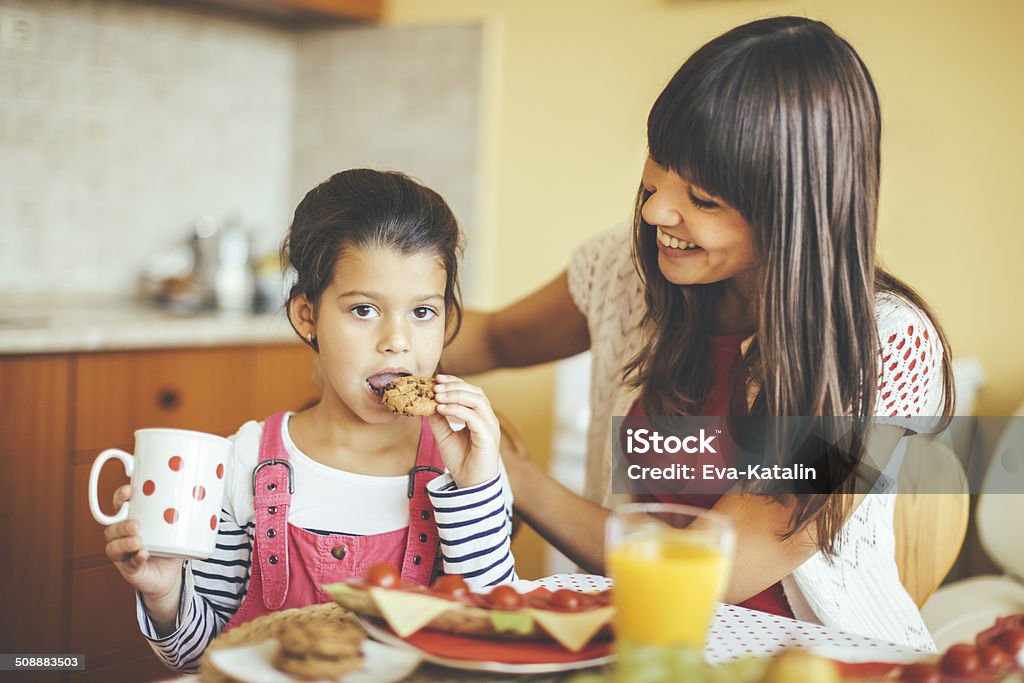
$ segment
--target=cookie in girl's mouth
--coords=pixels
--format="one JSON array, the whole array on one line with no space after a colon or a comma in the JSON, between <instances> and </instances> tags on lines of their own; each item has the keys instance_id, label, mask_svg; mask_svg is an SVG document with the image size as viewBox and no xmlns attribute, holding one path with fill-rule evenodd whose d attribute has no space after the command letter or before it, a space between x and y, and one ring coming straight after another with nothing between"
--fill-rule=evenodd
<instances>
[{"instance_id":1,"label":"cookie in girl's mouth","mask_svg":"<svg viewBox=\"0 0 1024 683\"><path fill-rule=\"evenodd\" d=\"M382 400L383 404L391 408L394 413L409 416L426 416L434 414L437 408L434 389L437 383L436 379L416 376L400 376L389 382L383 387Z\"/></svg>"}]
</instances>

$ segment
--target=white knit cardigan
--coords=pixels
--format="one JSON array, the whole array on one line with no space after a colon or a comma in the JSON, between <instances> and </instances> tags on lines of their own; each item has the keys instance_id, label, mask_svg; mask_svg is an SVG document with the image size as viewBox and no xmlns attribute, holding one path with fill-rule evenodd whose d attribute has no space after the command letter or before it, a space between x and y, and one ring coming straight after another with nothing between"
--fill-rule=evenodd
<instances>
[{"instance_id":1,"label":"white knit cardigan","mask_svg":"<svg viewBox=\"0 0 1024 683\"><path fill-rule=\"evenodd\" d=\"M895 560L893 521L895 496L872 493L859 505L841 532L838 555L830 560L818 552L781 581L791 608L798 619L921 649L936 648L916 606L900 581ZM642 342L640 323L644 307L642 285L631 260L629 231L619 228L594 237L574 251L567 274L572 298L588 321L592 352L591 415L587 438L585 496L608 507L625 502L625 496L611 493L611 417L626 415L638 392L628 390L621 382L623 363L634 355ZM941 361L942 349L933 326L920 310L904 300L890 295L879 295L876 308L883 366L880 376L879 407L887 422L912 425L920 433L932 425L942 403ZM901 442L885 473L894 481L906 446Z\"/></svg>"}]
</instances>

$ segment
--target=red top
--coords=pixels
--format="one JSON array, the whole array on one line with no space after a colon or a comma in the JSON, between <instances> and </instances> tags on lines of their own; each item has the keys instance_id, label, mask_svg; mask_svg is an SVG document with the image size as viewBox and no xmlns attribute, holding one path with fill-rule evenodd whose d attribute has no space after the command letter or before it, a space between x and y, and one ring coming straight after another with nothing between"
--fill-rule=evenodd
<instances>
[{"instance_id":1,"label":"red top","mask_svg":"<svg viewBox=\"0 0 1024 683\"><path fill-rule=\"evenodd\" d=\"M725 416L730 414L729 396L733 380L740 366L743 335L710 336L713 378L706 402L696 416ZM741 603L739 606L790 618L794 617L780 581L765 590ZM718 501L722 494L715 492L706 493L693 492L680 494L654 493L640 494L634 497L639 502L655 502L678 503L709 509ZM731 466L736 464L735 454L727 449L721 449L722 464ZM630 408L628 417L644 417L645 413L640 402L636 400ZM740 411L745 410L745 404L732 407ZM633 454L632 459L639 458Z\"/></svg>"}]
</instances>

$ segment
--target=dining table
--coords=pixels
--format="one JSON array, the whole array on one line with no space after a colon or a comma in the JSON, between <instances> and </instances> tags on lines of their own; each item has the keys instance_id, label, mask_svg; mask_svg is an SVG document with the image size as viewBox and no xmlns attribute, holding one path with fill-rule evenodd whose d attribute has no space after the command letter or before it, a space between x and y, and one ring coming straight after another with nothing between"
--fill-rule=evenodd
<instances>
[{"instance_id":1,"label":"dining table","mask_svg":"<svg viewBox=\"0 0 1024 683\"><path fill-rule=\"evenodd\" d=\"M807 649L833 659L852 663L884 662L907 663L927 657L928 653L865 636L729 604L721 603L716 607L704 650L704 660L710 664L720 664L743 658L770 657L784 649ZM451 683L462 682L479 683L515 680L532 683L563 683L578 675L580 670L533 674L512 674L449 668L425 660L404 680L410 683ZM607 589L612 583L605 577L583 574L558 574L517 585L521 592L542 587L552 591L564 588L588 592L596 592ZM225 676L211 667L205 666L197 679L203 683L223 683L236 680ZM196 681L196 676L180 676L167 681Z\"/></svg>"}]
</instances>

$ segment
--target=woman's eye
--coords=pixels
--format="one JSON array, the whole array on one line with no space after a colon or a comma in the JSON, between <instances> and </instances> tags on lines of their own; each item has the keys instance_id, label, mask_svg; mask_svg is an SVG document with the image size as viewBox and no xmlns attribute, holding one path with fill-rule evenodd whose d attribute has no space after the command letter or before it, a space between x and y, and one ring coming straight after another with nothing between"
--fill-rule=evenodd
<instances>
[{"instance_id":1,"label":"woman's eye","mask_svg":"<svg viewBox=\"0 0 1024 683\"><path fill-rule=\"evenodd\" d=\"M699 197L694 193L692 187L688 191L689 198L692 203L699 208L706 209L718 208L719 204L712 200Z\"/></svg>"},{"instance_id":2,"label":"woman's eye","mask_svg":"<svg viewBox=\"0 0 1024 683\"><path fill-rule=\"evenodd\" d=\"M371 319L379 316L378 311L373 306L367 305L357 305L352 308L351 311L356 318L363 319Z\"/></svg>"},{"instance_id":3,"label":"woman's eye","mask_svg":"<svg viewBox=\"0 0 1024 683\"><path fill-rule=\"evenodd\" d=\"M429 320L433 318L437 315L436 311L428 307L418 307L413 310L413 315L418 320Z\"/></svg>"}]
</instances>

